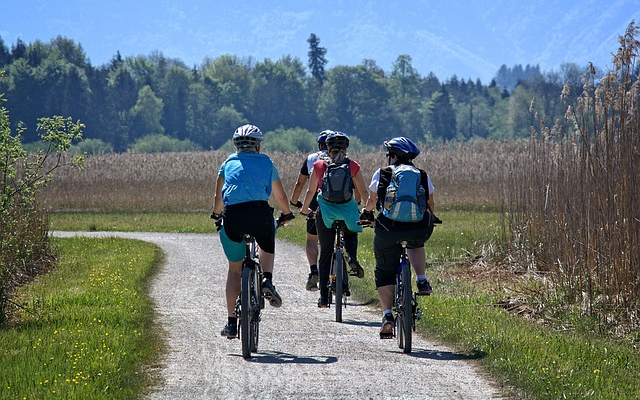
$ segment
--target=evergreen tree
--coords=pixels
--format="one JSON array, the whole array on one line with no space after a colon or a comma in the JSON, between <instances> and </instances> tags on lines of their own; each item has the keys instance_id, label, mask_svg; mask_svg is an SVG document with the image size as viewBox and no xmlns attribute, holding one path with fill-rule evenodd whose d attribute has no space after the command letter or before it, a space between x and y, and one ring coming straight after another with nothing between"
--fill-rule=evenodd
<instances>
[{"instance_id":1,"label":"evergreen tree","mask_svg":"<svg viewBox=\"0 0 640 400\"><path fill-rule=\"evenodd\" d=\"M312 75L316 80L321 87L324 83L325 79L325 70L324 68L327 62L325 55L327 51L326 48L319 46L320 40L313 32L307 41L309 43L310 49L308 53L309 61L308 66L310 70Z\"/></svg>"}]
</instances>

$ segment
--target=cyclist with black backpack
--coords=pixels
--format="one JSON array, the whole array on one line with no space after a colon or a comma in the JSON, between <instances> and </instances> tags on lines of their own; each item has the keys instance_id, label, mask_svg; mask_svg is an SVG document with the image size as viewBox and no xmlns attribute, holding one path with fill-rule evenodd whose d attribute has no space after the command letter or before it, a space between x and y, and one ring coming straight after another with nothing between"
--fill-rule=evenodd
<instances>
[{"instance_id":1,"label":"cyclist with black backpack","mask_svg":"<svg viewBox=\"0 0 640 400\"><path fill-rule=\"evenodd\" d=\"M349 137L342 132L333 132L327 136L326 141L328 152L314 163L308 187L301 211L302 215L309 215L313 211L308 208L317 191L317 198L318 206L316 214L316 227L320 246L319 267L319 279L320 297L318 301L318 307L327 309L329 302L329 290L328 285L335 234L335 229L332 228L334 221L344 220L346 226L345 235L345 248L349 256L350 274L360 278L364 277L364 271L357 260L357 233L362 231L362 227L358 225L359 217L358 205L354 198L354 187L361 199L367 199L368 194L365 182L359 164L347 157L347 150L349 146Z\"/></svg>"},{"instance_id":2,"label":"cyclist with black backpack","mask_svg":"<svg viewBox=\"0 0 640 400\"><path fill-rule=\"evenodd\" d=\"M375 220L374 252L376 260L375 277L376 286L383 310L383 317L380 336L392 334L394 326L394 319L392 311L398 264L402 251L401 241L407 240L407 254L417 276L417 295L431 295L432 289L425 273L425 261L424 244L430 237L434 228L434 205L433 196L434 188L430 178L424 170L415 167L412 160L418 156L421 150L407 137L397 137L384 142L389 166L376 170L369 186L369 197L359 219L368 222L374 222L374 208L380 211Z\"/></svg>"}]
</instances>

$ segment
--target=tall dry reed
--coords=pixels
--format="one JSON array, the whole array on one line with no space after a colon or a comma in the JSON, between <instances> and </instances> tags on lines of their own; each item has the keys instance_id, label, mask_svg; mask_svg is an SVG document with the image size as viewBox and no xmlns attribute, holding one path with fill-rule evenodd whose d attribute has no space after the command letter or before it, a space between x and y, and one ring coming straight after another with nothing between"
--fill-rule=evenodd
<instances>
[{"instance_id":1,"label":"tall dry reed","mask_svg":"<svg viewBox=\"0 0 640 400\"><path fill-rule=\"evenodd\" d=\"M636 39L638 31L632 22L624 36L619 38L620 48L613 61L615 67L598 85L594 84L594 70L584 77L584 88L576 104L569 105L566 117L574 126L569 132L562 131L559 125L533 133L526 154L511 165L512 178L507 191L512 216L511 227L515 244L526 251L534 268L545 273L551 283L551 289L557 303L594 317L602 328L608 330L639 328L640 260L640 146L640 84L634 72L635 60L640 44Z\"/></svg>"},{"instance_id":2,"label":"tall dry reed","mask_svg":"<svg viewBox=\"0 0 640 400\"><path fill-rule=\"evenodd\" d=\"M140 153L111 154L90 156L85 159L84 170L65 170L56 175L55 180L42 192L42 202L51 210L142 211L204 211L212 209L215 178L219 167L229 154L222 151L144 154ZM493 206L501 202L499 190L503 166L513 156L517 143L480 142L473 144L450 144L432 148L424 148L416 161L417 165L427 170L436 186L435 198L438 208L465 205L484 205ZM267 151L279 170L286 192L291 194L301 166L307 154L299 153L272 153ZM360 163L367 183L376 169L385 165L386 160L382 150L377 153L354 153L349 156Z\"/></svg>"}]
</instances>

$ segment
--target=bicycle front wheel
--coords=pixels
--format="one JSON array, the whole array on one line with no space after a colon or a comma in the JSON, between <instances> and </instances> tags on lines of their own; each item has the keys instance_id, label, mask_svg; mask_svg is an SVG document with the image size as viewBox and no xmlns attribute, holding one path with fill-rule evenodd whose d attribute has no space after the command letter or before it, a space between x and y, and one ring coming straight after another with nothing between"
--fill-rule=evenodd
<instances>
[{"instance_id":1,"label":"bicycle front wheel","mask_svg":"<svg viewBox=\"0 0 640 400\"><path fill-rule=\"evenodd\" d=\"M253 272L251 268L243 265L241 279L241 293L240 298L241 302L240 307L240 328L242 347L242 357L246 359L251 356L252 343L251 312L251 297L252 297L250 281L252 278Z\"/></svg>"},{"instance_id":2,"label":"bicycle front wheel","mask_svg":"<svg viewBox=\"0 0 640 400\"><path fill-rule=\"evenodd\" d=\"M344 274L343 255L342 250L338 249L335 254L334 263L334 272L336 276L335 306L336 314L336 322L342 322L343 293Z\"/></svg>"},{"instance_id":3,"label":"bicycle front wheel","mask_svg":"<svg viewBox=\"0 0 640 400\"><path fill-rule=\"evenodd\" d=\"M412 325L413 321L412 306L411 270L410 263L405 262L402 269L401 296L401 315L399 323L400 324L399 347L402 348L404 353L410 353L412 344Z\"/></svg>"}]
</instances>

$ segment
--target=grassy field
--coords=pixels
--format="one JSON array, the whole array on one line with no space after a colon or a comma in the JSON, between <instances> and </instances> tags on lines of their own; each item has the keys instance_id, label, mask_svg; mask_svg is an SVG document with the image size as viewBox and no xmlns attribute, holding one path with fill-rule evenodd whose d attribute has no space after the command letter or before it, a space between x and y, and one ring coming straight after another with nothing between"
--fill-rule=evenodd
<instances>
[{"instance_id":1,"label":"grassy field","mask_svg":"<svg viewBox=\"0 0 640 400\"><path fill-rule=\"evenodd\" d=\"M95 239L75 238L54 240L62 255L56 269L50 273L39 277L32 284L20 288L13 302L19 305L9 325L0 327L1 354L0 395L1 399L132 399L140 396L154 381L149 369L164 351L161 327L154 326L154 307L147 295L149 279L162 257L158 248L149 243L120 239Z\"/></svg>"},{"instance_id":2,"label":"grassy field","mask_svg":"<svg viewBox=\"0 0 640 400\"><path fill-rule=\"evenodd\" d=\"M427 246L427 273L434 287L434 295L419 300L424 316L417 326L421 333L453 347L470 358L478 360L497 381L504 383L505 392L515 398L544 399L557 398L634 399L640 397L640 388L637 384L640 374L640 358L636 347L631 343L593 334L588 323L577 316L572 326L561 329L548 321L538 321L526 304L518 304L518 298L526 291L540 290L536 278L516 275L511 271L499 269L487 262L500 238L500 214L495 211L444 209L437 214L445 221L435 231ZM142 230L188 232L213 232L214 227L207 213L153 213L149 214L127 213L110 214L98 213L56 213L51 216L54 229L87 230ZM372 246L373 232L367 228L360 237L359 257L370 277L374 266ZM372 278L352 282L352 293L363 301L378 302ZM291 226L278 232L279 238L303 245L304 240L304 220L298 217Z\"/></svg>"}]
</instances>

